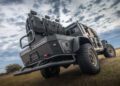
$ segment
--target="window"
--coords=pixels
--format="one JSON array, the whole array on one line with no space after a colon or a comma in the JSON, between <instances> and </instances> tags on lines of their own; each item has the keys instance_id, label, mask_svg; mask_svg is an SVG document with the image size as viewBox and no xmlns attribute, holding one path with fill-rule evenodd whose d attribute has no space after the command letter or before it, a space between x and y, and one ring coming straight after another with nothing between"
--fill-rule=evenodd
<instances>
[{"instance_id":1,"label":"window","mask_svg":"<svg viewBox=\"0 0 120 86\"><path fill-rule=\"evenodd\" d=\"M69 31L68 29L66 32L66 35L70 35L71 33L70 29Z\"/></svg>"},{"instance_id":2,"label":"window","mask_svg":"<svg viewBox=\"0 0 120 86\"><path fill-rule=\"evenodd\" d=\"M71 35L75 36L80 34L80 31L78 27L76 26L72 27L74 28L68 28L70 29L66 31L66 35Z\"/></svg>"},{"instance_id":3,"label":"window","mask_svg":"<svg viewBox=\"0 0 120 86\"><path fill-rule=\"evenodd\" d=\"M78 27L73 27L71 30L71 34L75 34L79 32L79 31Z\"/></svg>"}]
</instances>

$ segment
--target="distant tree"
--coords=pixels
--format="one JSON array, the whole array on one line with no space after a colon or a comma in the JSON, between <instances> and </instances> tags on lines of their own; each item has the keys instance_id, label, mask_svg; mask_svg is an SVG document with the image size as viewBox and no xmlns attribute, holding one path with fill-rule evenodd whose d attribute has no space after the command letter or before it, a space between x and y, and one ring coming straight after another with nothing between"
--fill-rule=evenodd
<instances>
[{"instance_id":1,"label":"distant tree","mask_svg":"<svg viewBox=\"0 0 120 86\"><path fill-rule=\"evenodd\" d=\"M18 64L10 64L6 66L6 73L12 73L21 69L23 67Z\"/></svg>"},{"instance_id":2,"label":"distant tree","mask_svg":"<svg viewBox=\"0 0 120 86\"><path fill-rule=\"evenodd\" d=\"M6 75L6 73L0 73L0 76L2 76Z\"/></svg>"}]
</instances>

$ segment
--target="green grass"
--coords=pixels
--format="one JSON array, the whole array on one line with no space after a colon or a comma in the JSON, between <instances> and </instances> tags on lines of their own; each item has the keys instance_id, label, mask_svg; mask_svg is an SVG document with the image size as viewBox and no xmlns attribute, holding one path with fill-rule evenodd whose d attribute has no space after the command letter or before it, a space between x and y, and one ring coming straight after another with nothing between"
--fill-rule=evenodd
<instances>
[{"instance_id":1,"label":"green grass","mask_svg":"<svg viewBox=\"0 0 120 86\"><path fill-rule=\"evenodd\" d=\"M117 57L115 58L106 59L102 56L100 56L101 70L101 72L99 74L95 75L85 75L81 73L79 68L78 66L74 66L72 65L67 69L61 68L61 72L60 76L56 78L52 78L45 80L41 75L39 71L24 75L18 76L13 76L12 74L10 75L0 76L0 86L120 86L120 49L118 50L117 51Z\"/></svg>"}]
</instances>

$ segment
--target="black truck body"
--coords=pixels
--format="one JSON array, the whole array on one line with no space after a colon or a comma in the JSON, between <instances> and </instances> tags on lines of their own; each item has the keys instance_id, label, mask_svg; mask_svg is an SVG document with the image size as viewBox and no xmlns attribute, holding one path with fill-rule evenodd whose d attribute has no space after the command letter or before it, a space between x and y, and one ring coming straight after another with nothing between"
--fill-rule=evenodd
<instances>
[{"instance_id":1,"label":"black truck body","mask_svg":"<svg viewBox=\"0 0 120 86\"><path fill-rule=\"evenodd\" d=\"M70 65L71 64L76 64L81 65L79 66L83 68L83 72L87 73L97 73L100 69L98 60L96 55L99 54L105 54L106 57L111 57L115 56L114 48L110 45L109 45L107 41L103 40L103 41L100 40L95 31L88 27L78 22L75 22L71 24L67 27L62 27L62 25L58 23L60 22L50 21L50 20L48 16L45 16L47 17L41 19L38 17L37 16L36 12L32 11L29 14L29 16L26 22L26 30L27 34L20 39L20 45L23 50L20 54L20 56L22 60L25 67L18 72L15 73L15 75L19 75L29 73L37 70L41 70L42 72L42 74L45 78L50 77L56 75L49 70L48 72L49 67L50 68L52 68L57 67L57 68L61 66L66 67ZM22 40L26 37L28 38L28 44L23 46ZM88 69L87 69L84 68L84 61L85 61L85 65L87 64L88 66L88 68ZM108 49L108 45L112 52L110 53ZM87 54L91 53L92 52L91 56L87 55ZM89 53L84 54L82 54L86 52L88 52ZM88 50L90 49L91 50L90 53ZM80 58L82 58L83 61L82 62ZM81 55L80 57L77 55ZM85 59L83 58L87 59L87 60L83 60ZM89 67L89 64L90 65L92 66ZM89 59L88 63L87 61ZM44 72L42 71L43 69L44 71ZM91 64L90 62L91 59ZM92 70L95 69L94 71ZM88 71L88 70L89 69L89 72Z\"/></svg>"}]
</instances>

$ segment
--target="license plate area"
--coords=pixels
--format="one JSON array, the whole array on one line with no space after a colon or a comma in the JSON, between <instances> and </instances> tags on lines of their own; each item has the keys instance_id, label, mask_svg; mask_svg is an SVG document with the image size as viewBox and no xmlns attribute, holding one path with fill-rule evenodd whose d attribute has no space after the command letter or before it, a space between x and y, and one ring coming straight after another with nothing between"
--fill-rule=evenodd
<instances>
[{"instance_id":1,"label":"license plate area","mask_svg":"<svg viewBox=\"0 0 120 86\"><path fill-rule=\"evenodd\" d=\"M30 62L35 62L39 60L40 58L40 56L38 52L36 51L34 52L29 55L30 57Z\"/></svg>"}]
</instances>

